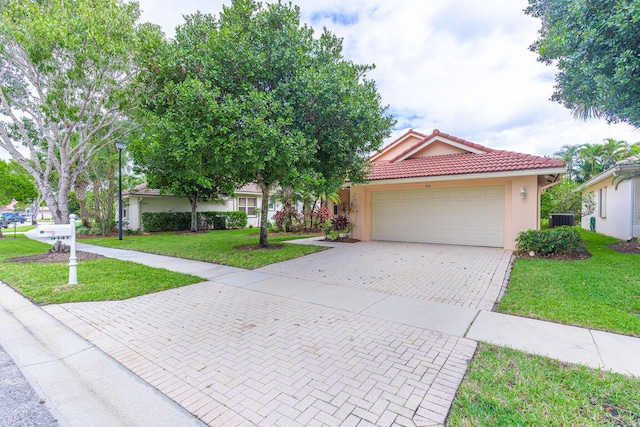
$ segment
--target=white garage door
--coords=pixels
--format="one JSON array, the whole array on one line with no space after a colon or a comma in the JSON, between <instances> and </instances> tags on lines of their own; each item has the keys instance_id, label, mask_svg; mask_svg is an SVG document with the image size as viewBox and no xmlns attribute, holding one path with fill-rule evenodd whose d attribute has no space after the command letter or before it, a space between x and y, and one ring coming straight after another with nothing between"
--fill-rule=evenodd
<instances>
[{"instance_id":1,"label":"white garage door","mask_svg":"<svg viewBox=\"0 0 640 427\"><path fill-rule=\"evenodd\" d=\"M452 244L499 247L504 247L504 188L500 186L479 187L372 192L372 240Z\"/></svg>"}]
</instances>

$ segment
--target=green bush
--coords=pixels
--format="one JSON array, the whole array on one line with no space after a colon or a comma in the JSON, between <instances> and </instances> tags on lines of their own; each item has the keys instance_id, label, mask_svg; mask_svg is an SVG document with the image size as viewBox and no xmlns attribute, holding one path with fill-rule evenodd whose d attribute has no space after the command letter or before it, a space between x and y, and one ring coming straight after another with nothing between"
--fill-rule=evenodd
<instances>
[{"instance_id":1,"label":"green bush","mask_svg":"<svg viewBox=\"0 0 640 427\"><path fill-rule=\"evenodd\" d=\"M144 230L149 232L166 231L185 231L190 229L191 221L191 212L163 212L155 213L147 212L142 214L142 221ZM197 213L198 221L197 229L201 230L214 230L237 229L246 227L248 220L245 212L219 212L207 211Z\"/></svg>"},{"instance_id":2,"label":"green bush","mask_svg":"<svg viewBox=\"0 0 640 427\"><path fill-rule=\"evenodd\" d=\"M146 212L142 214L142 222L144 230L149 232L168 231L181 231L190 229L191 217L191 212L158 212L156 213Z\"/></svg>"},{"instance_id":3,"label":"green bush","mask_svg":"<svg viewBox=\"0 0 640 427\"><path fill-rule=\"evenodd\" d=\"M226 219L226 229L238 229L245 228L248 221L246 212L234 211L229 212L221 212Z\"/></svg>"},{"instance_id":4,"label":"green bush","mask_svg":"<svg viewBox=\"0 0 640 427\"><path fill-rule=\"evenodd\" d=\"M541 255L546 255L554 253L568 254L573 252L583 245L582 240L578 231L575 227L565 226L557 227L539 230L528 230L518 234L516 249L519 251L534 252Z\"/></svg>"}]
</instances>

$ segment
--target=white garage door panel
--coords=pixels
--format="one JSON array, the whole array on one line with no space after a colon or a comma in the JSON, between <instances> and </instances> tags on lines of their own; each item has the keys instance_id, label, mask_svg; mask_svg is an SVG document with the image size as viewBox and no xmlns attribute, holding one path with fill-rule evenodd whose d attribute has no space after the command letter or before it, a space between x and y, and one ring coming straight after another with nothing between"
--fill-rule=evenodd
<instances>
[{"instance_id":1,"label":"white garage door panel","mask_svg":"<svg viewBox=\"0 0 640 427\"><path fill-rule=\"evenodd\" d=\"M481 187L372 192L372 239L377 240L455 244L502 247L504 232L504 188L499 186Z\"/></svg>"}]
</instances>

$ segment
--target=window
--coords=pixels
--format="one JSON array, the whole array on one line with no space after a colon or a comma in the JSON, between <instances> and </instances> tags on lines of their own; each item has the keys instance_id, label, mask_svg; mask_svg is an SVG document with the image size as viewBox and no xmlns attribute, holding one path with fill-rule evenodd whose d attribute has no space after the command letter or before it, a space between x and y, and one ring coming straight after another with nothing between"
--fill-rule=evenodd
<instances>
[{"instance_id":1,"label":"window","mask_svg":"<svg viewBox=\"0 0 640 427\"><path fill-rule=\"evenodd\" d=\"M275 201L272 199L270 199L268 205L268 210L273 211L271 210L275 210Z\"/></svg>"},{"instance_id":2,"label":"window","mask_svg":"<svg viewBox=\"0 0 640 427\"><path fill-rule=\"evenodd\" d=\"M598 198L598 209L599 217L602 218L606 218L606 187L602 187L604 188L599 189Z\"/></svg>"},{"instance_id":3,"label":"window","mask_svg":"<svg viewBox=\"0 0 640 427\"><path fill-rule=\"evenodd\" d=\"M255 216L256 198L254 197L239 197L238 199L239 209L237 210L244 212L249 216Z\"/></svg>"}]
</instances>

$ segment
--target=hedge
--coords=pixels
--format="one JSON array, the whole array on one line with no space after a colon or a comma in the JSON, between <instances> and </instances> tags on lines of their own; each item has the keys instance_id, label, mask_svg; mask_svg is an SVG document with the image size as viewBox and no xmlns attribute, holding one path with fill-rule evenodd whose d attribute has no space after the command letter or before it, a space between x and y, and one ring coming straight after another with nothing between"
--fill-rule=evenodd
<instances>
[{"instance_id":1,"label":"hedge","mask_svg":"<svg viewBox=\"0 0 640 427\"><path fill-rule=\"evenodd\" d=\"M191 226L191 212L160 212L156 213L146 212L142 214L142 221L143 229L150 232L165 231L181 231L190 230ZM197 213L198 224L197 226L198 230L216 230L244 228L247 224L247 214L244 212L238 212L234 211L228 212L219 212L207 211Z\"/></svg>"}]
</instances>

